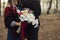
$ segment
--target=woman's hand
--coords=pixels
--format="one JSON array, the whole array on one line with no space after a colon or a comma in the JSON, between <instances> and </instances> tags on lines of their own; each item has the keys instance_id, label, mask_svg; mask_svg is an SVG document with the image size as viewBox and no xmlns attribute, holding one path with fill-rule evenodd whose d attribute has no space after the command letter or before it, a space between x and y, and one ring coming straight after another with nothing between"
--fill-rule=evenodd
<instances>
[{"instance_id":1,"label":"woman's hand","mask_svg":"<svg viewBox=\"0 0 60 40\"><path fill-rule=\"evenodd\" d=\"M16 26L21 26L21 22L16 22Z\"/></svg>"}]
</instances>

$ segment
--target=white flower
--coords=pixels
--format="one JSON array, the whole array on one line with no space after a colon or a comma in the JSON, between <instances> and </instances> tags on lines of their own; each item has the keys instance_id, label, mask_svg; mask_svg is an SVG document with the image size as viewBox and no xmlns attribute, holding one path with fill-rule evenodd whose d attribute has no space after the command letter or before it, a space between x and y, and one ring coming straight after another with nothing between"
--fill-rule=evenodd
<instances>
[{"instance_id":1,"label":"white flower","mask_svg":"<svg viewBox=\"0 0 60 40\"><path fill-rule=\"evenodd\" d=\"M34 15L29 13L29 15L28 13L26 17L28 18L28 22L32 22L35 18L35 16Z\"/></svg>"},{"instance_id":2,"label":"white flower","mask_svg":"<svg viewBox=\"0 0 60 40\"><path fill-rule=\"evenodd\" d=\"M21 10L17 9L17 13L21 12L19 11Z\"/></svg>"},{"instance_id":3,"label":"white flower","mask_svg":"<svg viewBox=\"0 0 60 40\"><path fill-rule=\"evenodd\" d=\"M38 23L38 19L35 20L36 24L35 22L36 25L33 27L36 28L39 26Z\"/></svg>"},{"instance_id":4,"label":"white flower","mask_svg":"<svg viewBox=\"0 0 60 40\"><path fill-rule=\"evenodd\" d=\"M25 16L21 14L19 18L21 21L24 21Z\"/></svg>"}]
</instances>

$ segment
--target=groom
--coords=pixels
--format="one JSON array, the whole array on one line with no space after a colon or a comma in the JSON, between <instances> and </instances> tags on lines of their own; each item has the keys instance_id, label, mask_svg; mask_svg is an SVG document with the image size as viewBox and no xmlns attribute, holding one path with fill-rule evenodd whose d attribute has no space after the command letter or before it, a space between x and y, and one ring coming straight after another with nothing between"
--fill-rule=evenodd
<instances>
[{"instance_id":1,"label":"groom","mask_svg":"<svg viewBox=\"0 0 60 40\"><path fill-rule=\"evenodd\" d=\"M19 7L28 8L34 11L33 15L34 14L36 19L38 19L39 23L39 27L38 25L35 29L34 26L30 23L29 22L25 30L25 33L28 40L38 40L38 33L40 24L39 17L41 13L41 11L40 0L19 0L19 4L21 4L21 6Z\"/></svg>"}]
</instances>

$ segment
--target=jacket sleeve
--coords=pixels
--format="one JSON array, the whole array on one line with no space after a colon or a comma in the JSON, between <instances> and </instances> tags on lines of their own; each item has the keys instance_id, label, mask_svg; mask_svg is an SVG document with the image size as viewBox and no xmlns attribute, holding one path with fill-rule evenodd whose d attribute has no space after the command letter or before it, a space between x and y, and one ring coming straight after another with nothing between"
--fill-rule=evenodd
<instances>
[{"instance_id":1,"label":"jacket sleeve","mask_svg":"<svg viewBox=\"0 0 60 40\"><path fill-rule=\"evenodd\" d=\"M32 5L33 4L34 15L37 17L39 17L41 13L41 8L40 1L39 0L33 1Z\"/></svg>"},{"instance_id":2,"label":"jacket sleeve","mask_svg":"<svg viewBox=\"0 0 60 40\"><path fill-rule=\"evenodd\" d=\"M18 17L17 16L13 17L15 16L11 16L11 13L9 7L7 7L6 9L5 7L4 18L4 22L6 29L8 27L12 27L11 24L13 21L19 21Z\"/></svg>"},{"instance_id":3,"label":"jacket sleeve","mask_svg":"<svg viewBox=\"0 0 60 40\"><path fill-rule=\"evenodd\" d=\"M10 19L12 18L9 18L10 12L8 7L6 7L4 11L4 23L6 28L10 26L9 25L11 21Z\"/></svg>"}]
</instances>

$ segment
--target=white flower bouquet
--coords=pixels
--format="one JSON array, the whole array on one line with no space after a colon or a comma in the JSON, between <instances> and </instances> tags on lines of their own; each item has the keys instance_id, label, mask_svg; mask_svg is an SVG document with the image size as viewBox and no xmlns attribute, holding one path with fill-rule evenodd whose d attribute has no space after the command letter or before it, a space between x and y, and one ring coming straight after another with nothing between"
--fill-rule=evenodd
<instances>
[{"instance_id":1,"label":"white flower bouquet","mask_svg":"<svg viewBox=\"0 0 60 40\"><path fill-rule=\"evenodd\" d=\"M33 23L31 24L34 25L34 28L38 27L38 19L35 19L35 17L33 13L33 11L28 8L25 8L25 9L21 11L19 10L17 10L17 13L21 12L19 13L21 13L19 19L22 21L20 22L27 21L29 24L29 22Z\"/></svg>"}]
</instances>

